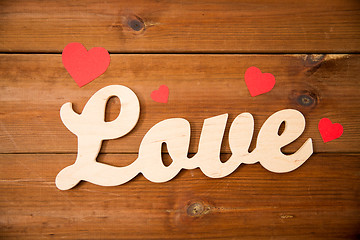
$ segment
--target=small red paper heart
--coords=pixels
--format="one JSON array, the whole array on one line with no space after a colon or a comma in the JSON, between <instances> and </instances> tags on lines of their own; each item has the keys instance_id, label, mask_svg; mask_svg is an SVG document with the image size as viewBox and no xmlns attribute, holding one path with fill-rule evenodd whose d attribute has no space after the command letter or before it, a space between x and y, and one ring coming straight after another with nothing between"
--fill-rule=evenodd
<instances>
[{"instance_id":1,"label":"small red paper heart","mask_svg":"<svg viewBox=\"0 0 360 240\"><path fill-rule=\"evenodd\" d=\"M256 67L252 66L252 67L248 68L245 73L245 82L250 93L252 97L268 92L274 87L275 83L275 78L272 74L268 73L262 73L261 70Z\"/></svg>"},{"instance_id":2,"label":"small red paper heart","mask_svg":"<svg viewBox=\"0 0 360 240\"><path fill-rule=\"evenodd\" d=\"M152 91L151 96L152 99L157 102L162 103L167 103L168 101L169 92L169 88L165 85L161 85L158 90L156 90Z\"/></svg>"},{"instance_id":3,"label":"small red paper heart","mask_svg":"<svg viewBox=\"0 0 360 240\"><path fill-rule=\"evenodd\" d=\"M332 123L330 119L326 118L323 118L319 121L318 128L324 142L325 143L331 141L340 137L343 133L343 127L341 124L337 123Z\"/></svg>"},{"instance_id":4,"label":"small red paper heart","mask_svg":"<svg viewBox=\"0 0 360 240\"><path fill-rule=\"evenodd\" d=\"M110 56L108 52L105 48L99 47L92 48L88 52L86 49L81 43L74 42L68 44L64 49L62 53L62 61L64 66L69 73L78 85L80 87L81 87L92 81L104 73L108 67L110 63Z\"/></svg>"}]
</instances>

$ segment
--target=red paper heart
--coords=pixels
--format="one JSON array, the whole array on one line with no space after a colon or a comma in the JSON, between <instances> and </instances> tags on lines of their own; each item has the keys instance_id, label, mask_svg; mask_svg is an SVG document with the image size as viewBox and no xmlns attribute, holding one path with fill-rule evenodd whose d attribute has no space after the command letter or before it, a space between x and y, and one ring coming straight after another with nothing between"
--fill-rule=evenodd
<instances>
[{"instance_id":1,"label":"red paper heart","mask_svg":"<svg viewBox=\"0 0 360 240\"><path fill-rule=\"evenodd\" d=\"M333 124L330 119L326 118L323 118L319 121L318 128L323 140L325 143L331 141L340 137L343 133L343 127L341 124L337 123L335 123Z\"/></svg>"},{"instance_id":2,"label":"red paper heart","mask_svg":"<svg viewBox=\"0 0 360 240\"><path fill-rule=\"evenodd\" d=\"M101 47L97 47L93 48L88 51L86 49L81 43L74 42L68 44L64 49L62 53L62 61L64 66L69 73L78 85L80 88L98 77L105 72L108 67L110 63L110 56L107 50Z\"/></svg>"},{"instance_id":3,"label":"red paper heart","mask_svg":"<svg viewBox=\"0 0 360 240\"><path fill-rule=\"evenodd\" d=\"M252 97L268 92L274 87L275 83L275 78L272 74L268 73L262 73L261 70L256 67L252 66L252 67L248 68L245 73L245 82L250 93Z\"/></svg>"},{"instance_id":4,"label":"red paper heart","mask_svg":"<svg viewBox=\"0 0 360 240\"><path fill-rule=\"evenodd\" d=\"M165 85L161 85L158 90L156 90L152 91L151 96L152 99L157 102L162 103L167 103L168 101L169 92L169 88Z\"/></svg>"}]
</instances>

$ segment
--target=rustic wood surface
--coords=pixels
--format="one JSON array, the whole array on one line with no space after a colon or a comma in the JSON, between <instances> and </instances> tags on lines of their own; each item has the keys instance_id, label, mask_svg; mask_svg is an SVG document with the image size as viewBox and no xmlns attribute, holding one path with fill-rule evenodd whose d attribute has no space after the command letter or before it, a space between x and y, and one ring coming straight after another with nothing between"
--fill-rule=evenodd
<instances>
[{"instance_id":1,"label":"rustic wood surface","mask_svg":"<svg viewBox=\"0 0 360 240\"><path fill-rule=\"evenodd\" d=\"M145 0L123 1L112 0L104 1L89 0L83 1L64 0L62 1L20 0L6 1L0 1L0 52L60 52L70 42L75 41L83 43L86 47L101 46L112 52L212 52L281 53L288 52L292 53L353 52L359 52L360 46L360 4L358 0L303 0L299 1L275 0L270 1L258 0L222 0L218 1L210 0L195 1L191 0L175 1L162 0L154 1Z\"/></svg>"},{"instance_id":2,"label":"rustic wood surface","mask_svg":"<svg viewBox=\"0 0 360 240\"><path fill-rule=\"evenodd\" d=\"M102 187L87 183L82 183L73 190L65 191L58 190L54 184L55 175L66 165L70 165L77 156L73 154L0 154L0 165L2 172L0 203L2 234L3 238L37 239L41 238L82 239L94 238L109 239L144 239L171 239L222 239L226 238L257 239L269 239L273 238L288 239L347 239L356 238L359 230L359 154L321 154L313 155L305 164L295 171L284 174L275 174L267 171L258 164L242 166L230 176L220 179L210 179L203 175L199 169L182 171L176 178L169 182L160 184L150 182L140 175L134 180L124 185L116 187ZM105 154L99 156L99 161L124 167L137 157L133 154Z\"/></svg>"},{"instance_id":3,"label":"rustic wood surface","mask_svg":"<svg viewBox=\"0 0 360 240\"><path fill-rule=\"evenodd\" d=\"M360 86L358 74L360 67L360 5L358 0L248 1L114 1L48 1L30 0L26 1L0 1L0 239L359 239L360 233L360 129L359 124ZM301 110L306 119L306 130L300 138L282 150L291 154L309 137L313 138L315 154L302 166L293 172L282 174L271 173L258 164L241 166L227 178L209 179L199 170L182 170L178 176L166 183L158 184L150 182L140 175L128 183L118 187L100 187L84 181L72 190L62 191L55 187L55 178L58 172L75 161L77 150L77 137L67 130L60 120L59 112L62 104L73 101L75 111L81 112L86 102L97 90L111 84L125 85L136 93L140 101L140 119L133 131L122 138L104 142L98 161L117 166L126 166L135 160L142 137L156 122L173 117L183 117L192 124L190 156L197 152L198 141L204 119L229 112L229 118L220 157L224 161L231 156L227 138L230 124L239 113L246 112L253 114L255 121L255 134L250 150L254 148L257 134L262 124L272 113L285 108ZM61 50L72 41L82 42L88 49L98 46L104 47L112 53L110 66L104 74L86 86L79 88L61 64ZM276 84L272 92L251 98L244 81L244 73L251 65L276 75ZM344 136L324 144L317 128L318 121L324 117L343 124ZM164 83L170 88L169 102L165 105L151 100L150 93ZM118 98L111 98L108 104L106 120L116 119L120 105ZM164 165L172 162L164 148Z\"/></svg>"},{"instance_id":4,"label":"rustic wood surface","mask_svg":"<svg viewBox=\"0 0 360 240\"><path fill-rule=\"evenodd\" d=\"M360 147L359 121L360 89L357 72L360 67L360 55L199 55L137 55L112 55L110 67L102 76L80 89L66 71L61 62L61 55L4 55L0 56L0 66L2 113L0 117L2 121L1 153L22 153L26 152L39 153L77 153L77 138L61 123L59 108L66 102L72 102L76 111L81 112L88 99L98 90L108 85L119 84L127 86L136 93L140 101L140 119L134 130L124 137L105 142L102 153L137 153L142 138L153 125L162 120L173 117L183 117L191 123L192 135L190 152L195 153L204 119L229 112L229 117L222 152L230 153L227 142L229 125L237 115L243 112L249 112L254 115L256 133L267 118L276 111L286 108L297 109L305 115L307 122L305 132L296 143L288 146L285 151L294 151L309 137L314 138L314 152L357 152ZM244 81L244 72L252 65L257 66L265 72L272 72L276 77L276 85L270 93L251 98ZM344 125L345 133L340 139L324 144L317 128L319 120L323 117L327 117ZM155 102L150 98L150 93L162 84L166 84L170 89L168 105ZM119 112L119 100L115 98L109 102L108 120L115 119Z\"/></svg>"}]
</instances>

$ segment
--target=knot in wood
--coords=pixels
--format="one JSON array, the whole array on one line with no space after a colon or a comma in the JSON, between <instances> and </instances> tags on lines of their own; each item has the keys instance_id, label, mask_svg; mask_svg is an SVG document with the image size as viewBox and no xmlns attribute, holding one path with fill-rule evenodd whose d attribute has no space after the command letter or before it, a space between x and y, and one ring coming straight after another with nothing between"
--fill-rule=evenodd
<instances>
[{"instance_id":1,"label":"knot in wood","mask_svg":"<svg viewBox=\"0 0 360 240\"><path fill-rule=\"evenodd\" d=\"M305 61L305 66L308 66L309 67L317 65L323 61L326 55L324 54L308 54L307 56L306 54Z\"/></svg>"},{"instance_id":2,"label":"knot in wood","mask_svg":"<svg viewBox=\"0 0 360 240\"><path fill-rule=\"evenodd\" d=\"M300 90L302 91L293 90L290 96L290 99L295 103L303 107L310 108L314 108L318 103L318 98L316 94L307 90Z\"/></svg>"},{"instance_id":3,"label":"knot in wood","mask_svg":"<svg viewBox=\"0 0 360 240\"><path fill-rule=\"evenodd\" d=\"M195 202L197 203L194 203L188 206L187 210L187 214L192 217L197 217L201 216L204 211L204 209L205 209L203 204L201 203Z\"/></svg>"},{"instance_id":4,"label":"knot in wood","mask_svg":"<svg viewBox=\"0 0 360 240\"><path fill-rule=\"evenodd\" d=\"M315 100L310 96L308 95L301 95L297 98L297 102L301 105L307 107L313 105Z\"/></svg>"},{"instance_id":5,"label":"knot in wood","mask_svg":"<svg viewBox=\"0 0 360 240\"><path fill-rule=\"evenodd\" d=\"M130 18L128 21L128 23L129 27L135 31L140 31L144 29L145 28L145 24L144 23L140 18L136 17L134 18Z\"/></svg>"}]
</instances>

